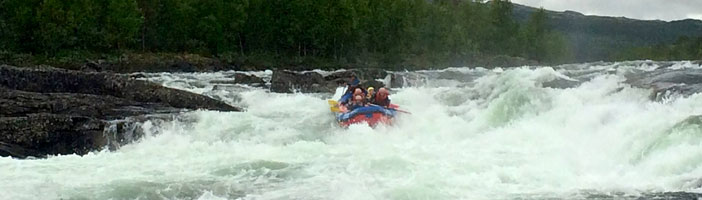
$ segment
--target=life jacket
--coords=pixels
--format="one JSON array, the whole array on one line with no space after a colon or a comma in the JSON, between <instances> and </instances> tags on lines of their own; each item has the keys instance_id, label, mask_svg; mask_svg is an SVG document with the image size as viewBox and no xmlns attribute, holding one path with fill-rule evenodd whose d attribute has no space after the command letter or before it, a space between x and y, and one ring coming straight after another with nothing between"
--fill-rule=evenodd
<instances>
[{"instance_id":1,"label":"life jacket","mask_svg":"<svg viewBox=\"0 0 702 200\"><path fill-rule=\"evenodd\" d=\"M387 97L384 99L380 99L379 96L376 95L373 99L372 102L373 104L378 105L384 107L388 107L390 105L390 101L389 97Z\"/></svg>"},{"instance_id":2,"label":"life jacket","mask_svg":"<svg viewBox=\"0 0 702 200\"><path fill-rule=\"evenodd\" d=\"M364 95L364 97L367 93L367 92L362 86L358 85L354 86L349 86L343 96L339 99L339 103L346 104L347 104L352 101L353 93L357 88L361 90Z\"/></svg>"}]
</instances>

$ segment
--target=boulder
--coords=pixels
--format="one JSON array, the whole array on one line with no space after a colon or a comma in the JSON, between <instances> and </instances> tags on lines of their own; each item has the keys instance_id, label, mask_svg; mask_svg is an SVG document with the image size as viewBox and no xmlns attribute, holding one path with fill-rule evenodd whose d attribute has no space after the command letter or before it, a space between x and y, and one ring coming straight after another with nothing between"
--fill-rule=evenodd
<instances>
[{"instance_id":1,"label":"boulder","mask_svg":"<svg viewBox=\"0 0 702 200\"><path fill-rule=\"evenodd\" d=\"M400 88L404 87L404 76L400 74L394 73L391 75L390 87L395 88Z\"/></svg>"},{"instance_id":2,"label":"boulder","mask_svg":"<svg viewBox=\"0 0 702 200\"><path fill-rule=\"evenodd\" d=\"M361 81L361 86L363 86L365 88L371 87L375 88L376 92L379 88L385 87L385 84L382 82L375 80L367 80L362 82Z\"/></svg>"},{"instance_id":3,"label":"boulder","mask_svg":"<svg viewBox=\"0 0 702 200\"><path fill-rule=\"evenodd\" d=\"M36 113L47 113L83 116L108 120L119 119L129 116L143 115L147 114L167 112L177 112L182 110L160 104L138 102L111 96L102 96L86 94L64 93L39 93L14 90L0 87L0 116L23 116Z\"/></svg>"},{"instance_id":4,"label":"boulder","mask_svg":"<svg viewBox=\"0 0 702 200\"><path fill-rule=\"evenodd\" d=\"M92 118L79 116L59 115L42 113L16 117L0 117L0 140L8 149L0 149L0 155L7 155L15 157L23 158L28 156L41 157L45 155L70 154L85 154L91 151L104 147L107 143L103 134L105 123L106 122ZM18 148L23 151L17 152Z\"/></svg>"},{"instance_id":5,"label":"boulder","mask_svg":"<svg viewBox=\"0 0 702 200\"><path fill-rule=\"evenodd\" d=\"M185 61L177 61L173 63L172 63L168 69L172 70L176 72L194 72L198 71L198 69L190 63Z\"/></svg>"},{"instance_id":6,"label":"boulder","mask_svg":"<svg viewBox=\"0 0 702 200\"><path fill-rule=\"evenodd\" d=\"M686 97L694 94L702 92L702 84L690 84L692 85L663 82L658 82L653 84L651 88L652 90L651 94L648 98L654 101L660 101L678 96Z\"/></svg>"},{"instance_id":7,"label":"boulder","mask_svg":"<svg viewBox=\"0 0 702 200\"><path fill-rule=\"evenodd\" d=\"M346 82L348 82L351 75L355 75L361 80L370 80L381 79L385 78L388 74L388 72L382 69L372 68L360 68L358 69L354 69L336 72L330 74L324 77L325 80L330 81L338 80L342 79Z\"/></svg>"},{"instance_id":8,"label":"boulder","mask_svg":"<svg viewBox=\"0 0 702 200\"><path fill-rule=\"evenodd\" d=\"M250 75L242 73L235 73L234 78L234 83L239 84L245 84L255 86L265 85L265 81L261 78L254 75Z\"/></svg>"},{"instance_id":9,"label":"boulder","mask_svg":"<svg viewBox=\"0 0 702 200\"><path fill-rule=\"evenodd\" d=\"M349 81L349 79L352 75L356 75L362 81L361 84L365 87L383 87L386 85L382 82L376 80L385 78L388 74L385 70L369 68L367 69L357 69L335 72L328 75L324 76L316 72L302 72L304 73L282 70L274 71L271 81L271 91L287 93L297 91L305 93L326 93L335 92L336 88L342 86Z\"/></svg>"},{"instance_id":10,"label":"boulder","mask_svg":"<svg viewBox=\"0 0 702 200\"><path fill-rule=\"evenodd\" d=\"M161 103L176 108L199 109L205 109L225 111L240 111L240 109L208 97L180 90L165 87L158 84L142 80L138 80L132 79L125 75L97 72L90 73L57 69L40 69L18 68L5 65L0 67L0 86L15 90L21 90L30 92L53 93L73 93L112 96L140 102L155 103Z\"/></svg>"},{"instance_id":11,"label":"boulder","mask_svg":"<svg viewBox=\"0 0 702 200\"><path fill-rule=\"evenodd\" d=\"M657 101L676 96L681 96L685 97L702 92L702 70L698 69L676 69L674 70L663 69L655 71L627 76L626 82L635 87L653 89L649 99Z\"/></svg>"},{"instance_id":12,"label":"boulder","mask_svg":"<svg viewBox=\"0 0 702 200\"><path fill-rule=\"evenodd\" d=\"M123 119L165 113L175 113L187 109L206 109L224 111L239 111L240 109L209 97L166 87L142 80L136 80L127 76L102 72L84 72L63 70L52 68L19 68L0 65L0 156L10 156L18 158L35 157L60 154L77 154L82 155L95 150L99 150L107 146L114 150L115 145L132 141L141 134L123 134L127 132L133 133L135 131L122 128L138 122L132 121L121 121L122 125L112 126L116 131L107 134L107 125Z\"/></svg>"},{"instance_id":13,"label":"boulder","mask_svg":"<svg viewBox=\"0 0 702 200\"><path fill-rule=\"evenodd\" d=\"M561 89L573 88L577 87L582 83L579 81L566 79L564 78L558 77L553 80L542 83L542 86L545 87Z\"/></svg>"},{"instance_id":14,"label":"boulder","mask_svg":"<svg viewBox=\"0 0 702 200\"><path fill-rule=\"evenodd\" d=\"M647 88L653 86L653 84L661 82L688 84L698 84L702 83L702 70L698 69L680 69L678 70L658 70L648 73L644 74L641 76L627 80L631 84L635 86Z\"/></svg>"},{"instance_id":15,"label":"boulder","mask_svg":"<svg viewBox=\"0 0 702 200\"><path fill-rule=\"evenodd\" d=\"M334 89L328 87L328 85L324 78L321 74L314 72L308 72L300 73L291 71L283 70L277 70L273 72L271 80L271 86L270 90L273 92L287 93L291 93L297 91L305 93L316 92L333 92Z\"/></svg>"}]
</instances>

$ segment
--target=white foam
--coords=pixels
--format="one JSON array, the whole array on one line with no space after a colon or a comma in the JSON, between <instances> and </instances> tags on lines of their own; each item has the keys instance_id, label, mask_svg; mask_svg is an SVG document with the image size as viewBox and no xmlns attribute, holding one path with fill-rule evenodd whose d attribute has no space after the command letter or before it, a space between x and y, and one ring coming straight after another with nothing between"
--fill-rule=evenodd
<instances>
[{"instance_id":1,"label":"white foam","mask_svg":"<svg viewBox=\"0 0 702 200\"><path fill-rule=\"evenodd\" d=\"M702 114L702 95L674 99L666 103L648 101L649 90L628 87L619 74L600 75L576 88L556 89L538 87L543 82L565 76L549 67L532 68L524 67L488 73L469 85L443 84L438 80L427 79L431 86L411 87L393 91L392 101L413 114L399 115L394 126L381 126L374 129L364 125L353 125L347 129L337 127L322 94L280 94L250 88L237 93L237 102L247 108L246 112L236 113L197 111L184 114L176 121L160 124L145 123L148 137L113 152L95 152L82 157L73 155L52 157L40 160L16 160L0 157L0 194L7 199L113 198L222 199L492 199L561 197L572 198L592 192L637 194L664 191L699 191L697 181L702 175L702 141L694 132L677 132L670 127L690 116ZM180 78L206 82L224 75L206 74L165 74L157 79L169 86L208 94L206 89L176 84Z\"/></svg>"}]
</instances>

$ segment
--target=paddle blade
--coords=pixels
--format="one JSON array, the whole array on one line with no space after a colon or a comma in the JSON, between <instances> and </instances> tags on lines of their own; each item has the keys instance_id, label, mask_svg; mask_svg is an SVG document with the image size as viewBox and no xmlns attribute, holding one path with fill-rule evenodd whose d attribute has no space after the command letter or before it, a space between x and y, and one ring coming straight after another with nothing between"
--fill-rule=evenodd
<instances>
[{"instance_id":1,"label":"paddle blade","mask_svg":"<svg viewBox=\"0 0 702 200\"><path fill-rule=\"evenodd\" d=\"M338 102L334 100L328 100L328 103L330 107L330 111L333 112L339 112L341 111L338 105Z\"/></svg>"}]
</instances>

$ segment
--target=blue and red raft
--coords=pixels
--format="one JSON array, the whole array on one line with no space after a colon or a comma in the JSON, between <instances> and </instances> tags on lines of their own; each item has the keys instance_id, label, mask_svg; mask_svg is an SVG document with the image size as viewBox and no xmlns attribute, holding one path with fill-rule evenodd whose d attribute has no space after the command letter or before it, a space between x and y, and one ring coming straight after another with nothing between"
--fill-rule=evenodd
<instances>
[{"instance_id":1,"label":"blue and red raft","mask_svg":"<svg viewBox=\"0 0 702 200\"><path fill-rule=\"evenodd\" d=\"M336 113L336 118L341 127L347 127L352 124L362 123L366 122L369 126L374 127L378 124L383 124L390 125L397 112L392 108L386 108L376 105L369 105L361 107L348 111L343 105L339 105L341 112Z\"/></svg>"}]
</instances>

